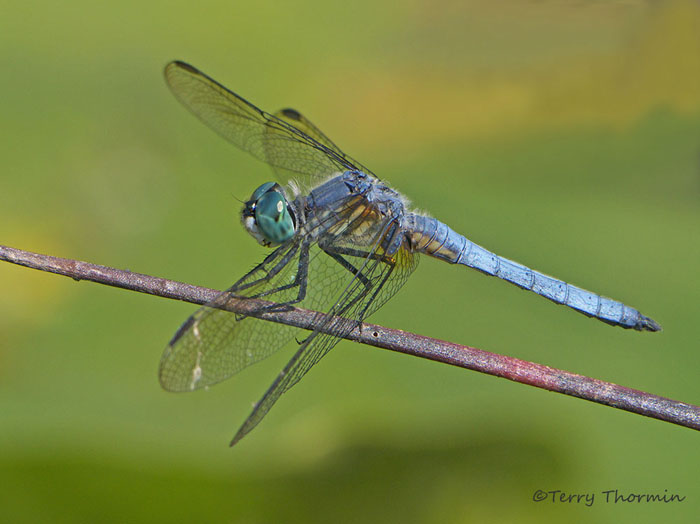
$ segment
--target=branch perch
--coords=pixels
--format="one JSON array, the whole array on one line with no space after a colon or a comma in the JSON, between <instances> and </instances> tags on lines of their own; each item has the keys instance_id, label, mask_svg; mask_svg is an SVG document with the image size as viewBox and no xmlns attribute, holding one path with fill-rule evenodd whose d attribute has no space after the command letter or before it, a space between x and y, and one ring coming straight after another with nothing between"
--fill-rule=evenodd
<instances>
[{"instance_id":1,"label":"branch perch","mask_svg":"<svg viewBox=\"0 0 700 524\"><path fill-rule=\"evenodd\" d=\"M515 358L372 324L365 324L344 337L349 340L473 370L551 391L564 394L694 429L700 431L700 406L677 401L607 382ZM0 260L31 268L67 276L77 280L86 280L121 288L202 305L212 301L220 291L156 277L70 259L49 256L0 245ZM226 309L241 314L310 330L318 312L302 309L260 313L260 306L267 302L251 299L228 301Z\"/></svg>"}]
</instances>

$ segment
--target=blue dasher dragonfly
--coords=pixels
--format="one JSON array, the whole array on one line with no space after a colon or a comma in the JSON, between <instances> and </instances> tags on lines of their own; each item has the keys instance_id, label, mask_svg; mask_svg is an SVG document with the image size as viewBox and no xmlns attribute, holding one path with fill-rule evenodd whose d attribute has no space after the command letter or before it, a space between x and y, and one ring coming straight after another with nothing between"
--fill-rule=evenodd
<instances>
[{"instance_id":1,"label":"blue dasher dragonfly","mask_svg":"<svg viewBox=\"0 0 700 524\"><path fill-rule=\"evenodd\" d=\"M189 317L171 339L160 361L159 376L162 387L170 391L191 391L215 384L274 353L297 336L298 328L238 315L222 309L233 299L255 298L275 303L271 308L299 307L327 313L314 331L303 339L295 353L234 436L231 445L235 444L258 424L281 395L288 390L341 339L390 299L416 268L420 254L467 266L500 278L611 325L638 330L659 331L661 326L631 307L574 286L487 251L434 218L411 212L405 199L379 179L370 170L341 151L328 137L294 109L282 109L273 115L261 110L192 66L177 60L168 64L164 72L167 83L178 100L208 126L236 146L272 166L280 183L268 182L258 187L244 206L240 216L245 229L262 245L274 249L263 261L215 299Z\"/></svg>"}]
</instances>

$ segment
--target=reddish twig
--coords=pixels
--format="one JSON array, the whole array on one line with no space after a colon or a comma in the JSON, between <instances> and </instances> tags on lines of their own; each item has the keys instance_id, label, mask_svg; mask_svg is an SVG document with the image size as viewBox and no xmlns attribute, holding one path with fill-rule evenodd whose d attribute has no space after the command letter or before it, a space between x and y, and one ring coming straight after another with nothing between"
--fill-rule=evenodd
<instances>
[{"instance_id":1,"label":"reddish twig","mask_svg":"<svg viewBox=\"0 0 700 524\"><path fill-rule=\"evenodd\" d=\"M349 340L449 364L508 379L517 382L576 397L694 429L700 430L700 407L535 363L410 333L371 324L365 324L344 337ZM0 245L0 259L23 266L71 277L76 280L85 280L201 305L212 301L220 291L75 260L38 254ZM226 308L234 312L311 330L313 320L318 321L318 312L296 308L291 310L259 313L262 301L247 299L227 302Z\"/></svg>"}]
</instances>

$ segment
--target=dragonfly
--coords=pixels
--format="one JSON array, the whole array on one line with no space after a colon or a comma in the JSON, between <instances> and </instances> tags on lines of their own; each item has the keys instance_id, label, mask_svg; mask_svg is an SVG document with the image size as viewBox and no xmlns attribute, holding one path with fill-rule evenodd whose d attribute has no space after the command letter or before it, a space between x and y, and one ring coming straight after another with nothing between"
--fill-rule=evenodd
<instances>
[{"instance_id":1,"label":"dragonfly","mask_svg":"<svg viewBox=\"0 0 700 524\"><path fill-rule=\"evenodd\" d=\"M421 254L481 271L609 324L639 331L659 331L661 326L632 307L546 275L491 252L464 237L439 220L413 211L404 197L381 180L365 166L349 156L298 111L287 108L270 115L189 64L174 60L164 68L165 79L176 98L205 124L234 145L272 167L278 179L258 186L243 206L240 216L244 228L260 245L273 249L263 260L228 289L190 316L171 338L160 360L159 379L164 390L180 392L207 388L270 356L295 338L299 345L292 357L254 408L231 442L232 447L251 431L263 418L282 394L293 386L343 338L397 293L417 266ZM265 300L260 312L299 307L328 314L316 316L311 333L300 338L298 328L226 311L229 302L247 299Z\"/></svg>"}]
</instances>

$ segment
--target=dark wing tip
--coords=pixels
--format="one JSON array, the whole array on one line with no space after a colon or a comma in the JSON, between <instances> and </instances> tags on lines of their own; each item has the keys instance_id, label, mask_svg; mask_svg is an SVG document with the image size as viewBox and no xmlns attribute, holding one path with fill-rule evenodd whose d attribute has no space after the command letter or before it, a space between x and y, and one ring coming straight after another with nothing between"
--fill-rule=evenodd
<instances>
[{"instance_id":1,"label":"dark wing tip","mask_svg":"<svg viewBox=\"0 0 700 524\"><path fill-rule=\"evenodd\" d=\"M248 427L248 421L246 421L237 432L229 444L229 447L232 447L239 442L242 438L246 436L252 428Z\"/></svg>"},{"instance_id":2,"label":"dark wing tip","mask_svg":"<svg viewBox=\"0 0 700 524\"><path fill-rule=\"evenodd\" d=\"M285 108L281 110L280 109L280 113L286 117L297 121L301 121L303 119L302 118L301 114L297 111L291 108Z\"/></svg>"},{"instance_id":3,"label":"dark wing tip","mask_svg":"<svg viewBox=\"0 0 700 524\"><path fill-rule=\"evenodd\" d=\"M189 64L183 61L175 60L168 63L165 68L165 71L168 71L169 69L178 68L183 69L191 73L200 73L197 69Z\"/></svg>"}]
</instances>

